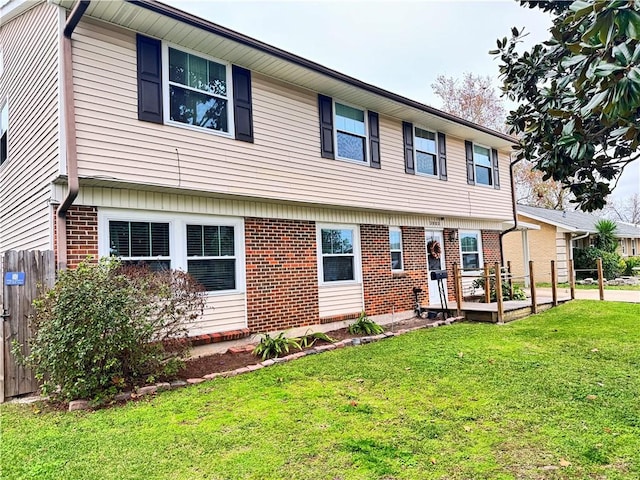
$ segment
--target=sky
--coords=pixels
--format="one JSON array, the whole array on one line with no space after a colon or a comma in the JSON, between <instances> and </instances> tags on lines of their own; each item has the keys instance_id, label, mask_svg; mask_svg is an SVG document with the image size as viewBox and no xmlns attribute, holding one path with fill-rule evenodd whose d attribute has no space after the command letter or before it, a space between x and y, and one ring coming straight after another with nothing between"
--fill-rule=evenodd
<instances>
[{"instance_id":1,"label":"sky","mask_svg":"<svg viewBox=\"0 0 640 480\"><path fill-rule=\"evenodd\" d=\"M536 9L522 8L516 0L486 0L340 1L329 0L319 1L247 1L241 0L227 1L207 0L195 1L161 0L168 4L259 40L382 88L437 108L442 104L431 87L439 74L460 79L465 72L493 77L496 89L499 85L499 61L487 52L496 48L496 39L510 36L511 27L523 28L529 33L522 46L526 48L549 37L550 15ZM640 192L640 160L627 167L612 196L619 201Z\"/></svg>"}]
</instances>

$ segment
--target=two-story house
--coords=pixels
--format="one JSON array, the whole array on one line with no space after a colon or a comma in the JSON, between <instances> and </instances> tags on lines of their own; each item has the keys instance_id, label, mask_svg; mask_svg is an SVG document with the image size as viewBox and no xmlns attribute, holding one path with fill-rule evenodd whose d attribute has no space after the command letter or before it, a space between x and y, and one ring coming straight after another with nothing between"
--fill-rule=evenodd
<instances>
[{"instance_id":1,"label":"two-story house","mask_svg":"<svg viewBox=\"0 0 640 480\"><path fill-rule=\"evenodd\" d=\"M55 249L59 268L71 268L87 257L116 255L126 262L144 262L155 268L186 269L206 287L209 307L203 317L189 328L192 335L242 330L271 331L353 318L359 313L411 315L414 285L428 292L424 303L439 303L437 288L428 278L431 270L452 269L454 262L470 270L500 259L500 235L512 215L509 161L513 138L382 89L153 0L78 1L72 0L27 1L11 0L1 7L0 96L2 147L0 162L0 250Z\"/></svg>"}]
</instances>

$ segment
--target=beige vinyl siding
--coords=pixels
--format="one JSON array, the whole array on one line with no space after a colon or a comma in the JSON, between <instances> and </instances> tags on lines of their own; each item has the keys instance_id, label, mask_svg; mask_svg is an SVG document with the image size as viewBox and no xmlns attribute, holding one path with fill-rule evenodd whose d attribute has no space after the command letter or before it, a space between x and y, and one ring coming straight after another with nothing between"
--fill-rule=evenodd
<instances>
[{"instance_id":1,"label":"beige vinyl siding","mask_svg":"<svg viewBox=\"0 0 640 480\"><path fill-rule=\"evenodd\" d=\"M0 80L0 105L8 98L9 110L8 160L0 167L0 251L12 249L51 249L51 229L50 182L58 172L60 145L59 147L58 83L60 8L44 3L34 7L2 26L0 30L0 43L3 52L4 72Z\"/></svg>"},{"instance_id":2,"label":"beige vinyl siding","mask_svg":"<svg viewBox=\"0 0 640 480\"><path fill-rule=\"evenodd\" d=\"M569 234L558 231L556 231L556 269L558 282L568 282L568 262L569 248L568 241L570 243Z\"/></svg>"},{"instance_id":3,"label":"beige vinyl siding","mask_svg":"<svg viewBox=\"0 0 640 480\"><path fill-rule=\"evenodd\" d=\"M282 201L448 216L502 220L510 218L510 197L508 185L508 156L501 153L501 190L467 185L464 152L464 139L447 138L449 181L405 174L402 141L401 120L380 116L382 170L376 170L364 165L320 158L317 94L254 73L252 80L255 144L241 142L212 133L171 125L160 125L137 121L136 53L134 32L83 20L76 31L74 50L74 74L77 105L79 170L82 177L104 178L127 182ZM443 194L452 201L441 201Z\"/></svg>"},{"instance_id":4,"label":"beige vinyl siding","mask_svg":"<svg viewBox=\"0 0 640 480\"><path fill-rule=\"evenodd\" d=\"M203 315L199 317L197 321L187 325L189 336L196 336L202 334L206 334L233 330L242 329L247 327L246 314L246 301L244 293L233 294L209 295L206 300L206 305Z\"/></svg>"},{"instance_id":5,"label":"beige vinyl siding","mask_svg":"<svg viewBox=\"0 0 640 480\"><path fill-rule=\"evenodd\" d=\"M349 210L302 206L297 204L285 203L271 203L256 201L234 200L176 193L95 186L83 186L74 204L109 208L203 214L243 217L255 217L300 220L306 220L327 223L368 224L398 225L436 228L457 228L471 230L499 230L503 228L501 222L459 218L442 218L420 215L391 214L361 210ZM53 198L59 201L66 192L66 186L55 184Z\"/></svg>"},{"instance_id":6,"label":"beige vinyl siding","mask_svg":"<svg viewBox=\"0 0 640 480\"><path fill-rule=\"evenodd\" d=\"M352 285L320 286L318 290L319 298L319 314L320 318L361 312L364 308L363 293L361 284L356 284Z\"/></svg>"}]
</instances>

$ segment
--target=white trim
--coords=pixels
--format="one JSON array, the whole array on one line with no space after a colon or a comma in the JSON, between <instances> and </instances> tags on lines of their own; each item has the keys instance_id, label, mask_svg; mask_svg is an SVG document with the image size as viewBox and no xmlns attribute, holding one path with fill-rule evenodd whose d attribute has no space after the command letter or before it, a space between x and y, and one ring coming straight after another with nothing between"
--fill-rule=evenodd
<instances>
[{"instance_id":1,"label":"white trim","mask_svg":"<svg viewBox=\"0 0 640 480\"><path fill-rule=\"evenodd\" d=\"M327 286L351 285L362 284L361 251L359 225L351 224L316 223L317 262L318 284L320 287ZM321 233L323 229L344 230L353 230L353 236L354 280L324 282L323 271L322 235ZM344 256L351 256L351 254L344 254Z\"/></svg>"},{"instance_id":2,"label":"white trim","mask_svg":"<svg viewBox=\"0 0 640 480\"><path fill-rule=\"evenodd\" d=\"M482 270L483 260L483 254L482 235L480 230L459 230L458 235L459 241L460 265L463 270L463 275L475 275ZM473 235L477 235L478 242L477 242L479 266L478 270L464 270L463 254L471 254L476 252L462 252L462 237L466 234Z\"/></svg>"},{"instance_id":3,"label":"white trim","mask_svg":"<svg viewBox=\"0 0 640 480\"><path fill-rule=\"evenodd\" d=\"M207 292L207 296L215 296L239 293L245 293L246 289L245 259L244 222L243 218L192 214L169 214L160 212L112 209L99 208L98 213L98 254L102 257L110 254L109 235L109 221L136 221L169 223L169 257L171 261L171 268L180 270L187 271L186 224L234 226L234 244L236 264L236 288L232 290L211 291ZM184 231L184 236L178 233Z\"/></svg>"},{"instance_id":4,"label":"white trim","mask_svg":"<svg viewBox=\"0 0 640 480\"><path fill-rule=\"evenodd\" d=\"M413 150L415 166L415 175L422 176L430 178L440 178L439 150L438 139L438 132L418 125L413 124ZM416 128L420 129L426 132L433 133L435 137L434 139L435 145L435 151L433 154L435 157L435 164L436 170L435 174L430 174L418 171L418 165L417 152L418 152L415 132ZM423 152L429 154L429 152Z\"/></svg>"},{"instance_id":5,"label":"white trim","mask_svg":"<svg viewBox=\"0 0 640 480\"><path fill-rule=\"evenodd\" d=\"M368 110L359 106L338 100L332 98L333 106L332 112L333 118L332 117L333 125L333 137L335 148L335 158L341 160L350 162L361 165L370 165L369 138ZM339 155L337 136L338 130L336 123L336 115L337 117L336 106L337 103L363 112L365 131L365 136L350 132L343 132L348 134L360 137L364 139L364 153L365 157L364 161L357 160L347 157L343 157Z\"/></svg>"},{"instance_id":6,"label":"white trim","mask_svg":"<svg viewBox=\"0 0 640 480\"><path fill-rule=\"evenodd\" d=\"M389 226L389 238L390 254L394 252L400 252L401 258L401 268L397 269L393 269L393 265L391 262L391 272L396 273L404 272L405 261L404 250L403 238L402 231L401 227L397 226ZM396 232L400 234L400 250L391 249L391 233L392 231ZM390 260L392 263L392 256Z\"/></svg>"},{"instance_id":7,"label":"white trim","mask_svg":"<svg viewBox=\"0 0 640 480\"><path fill-rule=\"evenodd\" d=\"M178 45L163 41L162 44L162 81L163 103L163 124L188 129L199 132L205 132L229 138L235 138L234 123L233 83L231 63ZM170 120L169 63L169 48L202 58L219 64L225 66L227 87L227 92L226 99L227 103L228 127L228 132L178 122ZM180 86L190 90L209 95L216 98L225 99L222 95L209 93L187 86Z\"/></svg>"}]
</instances>

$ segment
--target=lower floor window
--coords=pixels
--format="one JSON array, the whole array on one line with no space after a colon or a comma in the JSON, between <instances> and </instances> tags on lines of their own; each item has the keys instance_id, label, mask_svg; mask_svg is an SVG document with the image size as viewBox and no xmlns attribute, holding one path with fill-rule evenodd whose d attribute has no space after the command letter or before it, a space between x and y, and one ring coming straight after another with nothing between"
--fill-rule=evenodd
<instances>
[{"instance_id":1,"label":"lower floor window","mask_svg":"<svg viewBox=\"0 0 640 480\"><path fill-rule=\"evenodd\" d=\"M188 271L208 292L237 291L244 287L244 252L242 220L193 215L169 216L158 213L150 213L144 214L105 210L99 212L101 228L99 251L101 255L118 256L125 265L148 265L153 271L173 268Z\"/></svg>"},{"instance_id":2,"label":"lower floor window","mask_svg":"<svg viewBox=\"0 0 640 480\"><path fill-rule=\"evenodd\" d=\"M481 251L481 245L480 232L460 232L460 243L462 266L463 270L475 270L479 269L482 262Z\"/></svg>"},{"instance_id":3,"label":"lower floor window","mask_svg":"<svg viewBox=\"0 0 640 480\"><path fill-rule=\"evenodd\" d=\"M356 280L356 252L354 247L355 243L355 228L320 228L320 237L321 277L323 282L353 281Z\"/></svg>"}]
</instances>

